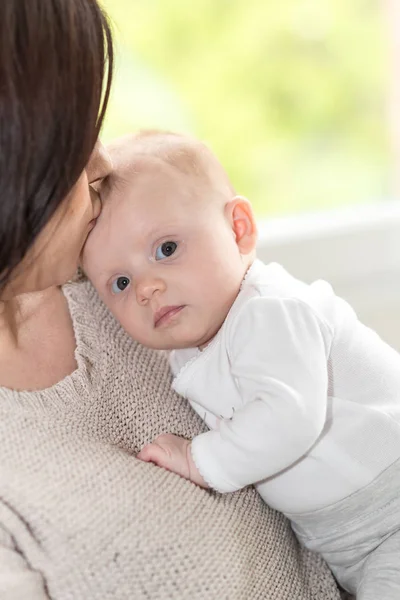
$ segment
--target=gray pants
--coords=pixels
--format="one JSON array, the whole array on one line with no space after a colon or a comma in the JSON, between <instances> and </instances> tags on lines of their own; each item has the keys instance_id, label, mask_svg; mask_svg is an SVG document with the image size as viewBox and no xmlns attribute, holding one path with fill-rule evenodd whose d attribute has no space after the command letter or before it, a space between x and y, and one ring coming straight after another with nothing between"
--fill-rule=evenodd
<instances>
[{"instance_id":1,"label":"gray pants","mask_svg":"<svg viewBox=\"0 0 400 600\"><path fill-rule=\"evenodd\" d=\"M400 459L381 474L369 485L337 503L322 509L306 513L287 515L298 538L309 549L319 553L324 557L338 581L344 589L356 596L357 600L400 600Z\"/></svg>"}]
</instances>

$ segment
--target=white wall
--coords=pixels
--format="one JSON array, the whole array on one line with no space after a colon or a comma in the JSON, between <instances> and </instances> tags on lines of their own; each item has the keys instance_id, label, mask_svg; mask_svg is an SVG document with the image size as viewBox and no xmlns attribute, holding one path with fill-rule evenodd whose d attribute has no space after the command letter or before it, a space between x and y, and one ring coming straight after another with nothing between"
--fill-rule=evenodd
<instances>
[{"instance_id":1,"label":"white wall","mask_svg":"<svg viewBox=\"0 0 400 600\"><path fill-rule=\"evenodd\" d=\"M336 293L350 302L363 322L373 328L388 342L400 351L400 203L394 202L355 207L340 211L271 220L259 223L259 257L266 262L277 261L295 276L307 282L320 278L325 279L333 285Z\"/></svg>"}]
</instances>

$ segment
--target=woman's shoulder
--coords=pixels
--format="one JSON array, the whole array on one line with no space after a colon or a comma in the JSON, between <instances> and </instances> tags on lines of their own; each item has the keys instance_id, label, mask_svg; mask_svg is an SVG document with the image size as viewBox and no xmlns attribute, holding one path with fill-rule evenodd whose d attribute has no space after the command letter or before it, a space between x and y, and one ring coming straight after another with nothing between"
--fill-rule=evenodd
<instances>
[{"instance_id":1,"label":"woman's shoulder","mask_svg":"<svg viewBox=\"0 0 400 600\"><path fill-rule=\"evenodd\" d=\"M92 359L99 363L104 369L106 362L109 369L121 369L128 366L132 368L144 366L155 376L160 368L169 370L164 353L147 349L134 340L127 334L119 323L109 311L98 295L95 289L86 278L78 281L70 282L63 286L63 292L67 300L76 338L78 354L85 354L86 358Z\"/></svg>"},{"instance_id":2,"label":"woman's shoulder","mask_svg":"<svg viewBox=\"0 0 400 600\"><path fill-rule=\"evenodd\" d=\"M71 281L65 284L62 289L65 297L66 297L73 322L77 321L80 324L92 327L103 319L108 317L108 312L91 283L85 278L81 278Z\"/></svg>"},{"instance_id":3,"label":"woman's shoulder","mask_svg":"<svg viewBox=\"0 0 400 600\"><path fill-rule=\"evenodd\" d=\"M106 355L111 359L121 346L127 347L135 345L111 314L98 295L91 283L86 278L67 283L63 287L63 292L67 300L76 339L78 354L84 354L88 359L98 360L102 355Z\"/></svg>"},{"instance_id":4,"label":"woman's shoulder","mask_svg":"<svg viewBox=\"0 0 400 600\"><path fill-rule=\"evenodd\" d=\"M191 411L187 403L172 390L170 369L166 353L146 348L131 338L109 312L98 296L92 285L87 280L66 285L64 291L68 301L73 322L77 344L77 354L78 364L84 360L88 377L89 394L88 415L89 422L95 421L102 430L101 437L135 451L164 431L167 423L169 428L182 435L190 436L198 432L200 425L197 415Z\"/></svg>"},{"instance_id":5,"label":"woman's shoulder","mask_svg":"<svg viewBox=\"0 0 400 600\"><path fill-rule=\"evenodd\" d=\"M109 311L98 295L95 289L86 278L78 281L70 282L63 287L64 294L67 300L75 334L77 348L76 350L77 358L83 357L86 362L91 364L92 376L96 377L98 382L109 381L110 385L115 381L125 381L129 372L134 371L144 371L146 376L156 376L160 368L163 372L169 368L161 354L143 347L129 336Z\"/></svg>"}]
</instances>

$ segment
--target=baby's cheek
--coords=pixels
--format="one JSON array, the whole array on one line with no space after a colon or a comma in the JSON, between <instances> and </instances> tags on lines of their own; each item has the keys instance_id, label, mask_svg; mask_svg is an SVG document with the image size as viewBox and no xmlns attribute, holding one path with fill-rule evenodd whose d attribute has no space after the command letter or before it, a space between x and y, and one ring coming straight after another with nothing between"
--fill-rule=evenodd
<instances>
[{"instance_id":1,"label":"baby's cheek","mask_svg":"<svg viewBox=\"0 0 400 600\"><path fill-rule=\"evenodd\" d=\"M133 338L141 342L145 333L145 329L143 319L143 315L138 315L131 303L129 301L124 303L123 302L124 306L119 306L117 311L112 311L114 315L128 334Z\"/></svg>"}]
</instances>

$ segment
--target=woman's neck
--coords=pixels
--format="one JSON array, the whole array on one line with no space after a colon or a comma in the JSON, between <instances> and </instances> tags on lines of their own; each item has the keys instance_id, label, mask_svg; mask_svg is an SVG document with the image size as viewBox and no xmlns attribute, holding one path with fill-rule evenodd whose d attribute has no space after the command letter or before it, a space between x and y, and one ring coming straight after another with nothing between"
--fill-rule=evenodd
<instances>
[{"instance_id":1,"label":"woman's neck","mask_svg":"<svg viewBox=\"0 0 400 600\"><path fill-rule=\"evenodd\" d=\"M6 300L0 300L0 348L10 344L16 348L18 347L19 333L22 328L26 327L30 320L43 307L49 303L55 294L60 293L55 286L42 291L24 293L10 297Z\"/></svg>"},{"instance_id":2,"label":"woman's neck","mask_svg":"<svg viewBox=\"0 0 400 600\"><path fill-rule=\"evenodd\" d=\"M22 294L1 302L0 309L0 386L11 388L15 390L38 389L49 387L62 379L76 368L76 363L74 354L76 345L72 323L65 297L59 287L52 287L40 292Z\"/></svg>"}]
</instances>

